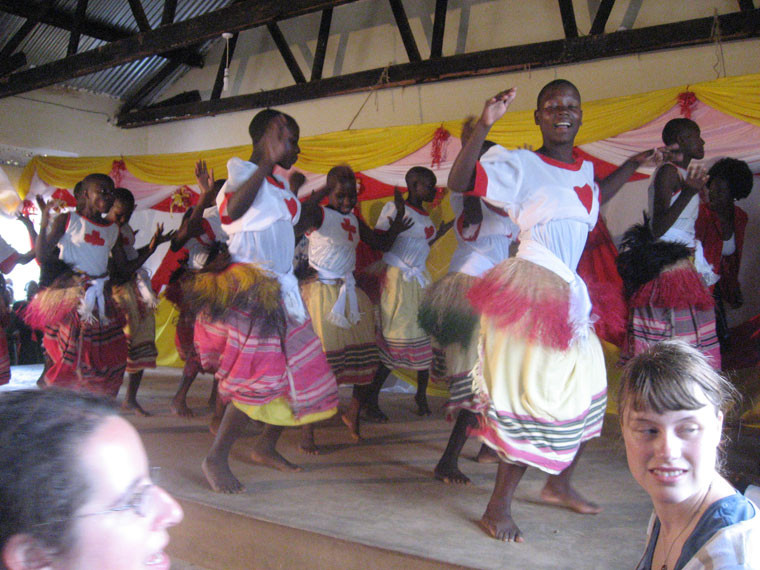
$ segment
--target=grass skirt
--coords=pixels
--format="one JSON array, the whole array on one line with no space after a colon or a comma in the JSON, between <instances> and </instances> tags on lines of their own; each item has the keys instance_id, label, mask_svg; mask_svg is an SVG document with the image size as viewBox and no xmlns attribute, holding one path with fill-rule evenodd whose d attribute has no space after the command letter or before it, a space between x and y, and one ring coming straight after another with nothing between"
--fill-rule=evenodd
<instances>
[{"instance_id":1,"label":"grass skirt","mask_svg":"<svg viewBox=\"0 0 760 570\"><path fill-rule=\"evenodd\" d=\"M379 359L375 336L374 310L369 298L359 287L355 288L361 317L360 321L349 328L343 328L331 323L328 317L339 295L340 284L327 284L315 279L302 285L301 292L313 325L315 332L320 339L328 362L339 384L366 384L371 382L379 364Z\"/></svg>"},{"instance_id":2,"label":"grass skirt","mask_svg":"<svg viewBox=\"0 0 760 570\"><path fill-rule=\"evenodd\" d=\"M485 274L470 290L468 296L475 310L492 321L497 328L508 327L518 337L533 343L561 351L569 347L573 337L573 328L569 321L570 290L568 284L556 274L541 266L519 258L511 258L502 262Z\"/></svg>"},{"instance_id":3,"label":"grass skirt","mask_svg":"<svg viewBox=\"0 0 760 570\"><path fill-rule=\"evenodd\" d=\"M665 267L657 277L639 288L629 301L629 319L627 335L621 359L624 362L662 340L677 338L695 347L708 357L712 366L719 371L721 367L720 345L717 336L713 297L704 285L690 260L684 259Z\"/></svg>"},{"instance_id":4,"label":"grass skirt","mask_svg":"<svg viewBox=\"0 0 760 570\"><path fill-rule=\"evenodd\" d=\"M158 354L155 342L155 315L153 309L144 303L137 288L135 280L134 279L124 284L113 287L113 296L116 303L126 316L126 325L123 330L127 340L128 350L126 368L127 374L150 368L155 368Z\"/></svg>"},{"instance_id":5,"label":"grass skirt","mask_svg":"<svg viewBox=\"0 0 760 570\"><path fill-rule=\"evenodd\" d=\"M453 419L459 409L477 410L472 385L471 372L477 361L478 353L479 319L466 295L478 278L462 273L457 272L448 274L427 289L419 312L419 323L432 337L433 360L430 381L435 384L446 384L450 397L444 406L448 418Z\"/></svg>"},{"instance_id":6,"label":"grass skirt","mask_svg":"<svg viewBox=\"0 0 760 570\"><path fill-rule=\"evenodd\" d=\"M428 370L432 361L432 349L429 335L418 323L418 314L424 293L423 289L416 280L405 281L399 267L387 266L384 279L379 308L378 329L377 340L380 351L381 362L389 368L404 368L414 370Z\"/></svg>"},{"instance_id":7,"label":"grass skirt","mask_svg":"<svg viewBox=\"0 0 760 570\"><path fill-rule=\"evenodd\" d=\"M115 397L122 383L127 357L127 343L123 331L125 319L117 309L107 286L105 292L105 311L108 321L101 321L96 317L87 321L82 320L78 312L79 303L87 285L87 277L67 275L58 278L54 284L38 293L27 306L24 317L30 327L44 330L43 345L53 364L44 372L46 385L91 392L100 395Z\"/></svg>"}]
</instances>

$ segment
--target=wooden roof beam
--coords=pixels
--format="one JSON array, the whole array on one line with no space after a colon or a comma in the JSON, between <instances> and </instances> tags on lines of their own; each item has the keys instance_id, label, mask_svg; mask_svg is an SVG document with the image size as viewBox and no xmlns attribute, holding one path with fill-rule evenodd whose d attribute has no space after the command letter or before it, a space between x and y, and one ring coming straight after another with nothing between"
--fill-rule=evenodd
<instances>
[{"instance_id":1,"label":"wooden roof beam","mask_svg":"<svg viewBox=\"0 0 760 570\"><path fill-rule=\"evenodd\" d=\"M12 54L6 58L0 60L0 78L2 78L23 66L27 63L26 55L22 52Z\"/></svg>"},{"instance_id":2,"label":"wooden roof beam","mask_svg":"<svg viewBox=\"0 0 760 570\"><path fill-rule=\"evenodd\" d=\"M77 53L82 28L86 17L86 13L88 2L88 0L78 0L77 3L74 19L74 26L70 34L69 42L67 50L67 57Z\"/></svg>"},{"instance_id":3,"label":"wooden roof beam","mask_svg":"<svg viewBox=\"0 0 760 570\"><path fill-rule=\"evenodd\" d=\"M189 105L181 105L159 109L147 109L119 115L117 125L123 127L136 127L165 122L280 105L330 96L437 81L524 70L528 65L532 68L549 67L611 57L710 43L714 18L710 17L661 25L590 36L495 49L468 54L460 54L418 62L395 65L387 69L388 83L377 83L385 69L374 69L268 91L237 96ZM719 16L723 42L759 36L760 8L747 12L738 12Z\"/></svg>"},{"instance_id":4,"label":"wooden roof beam","mask_svg":"<svg viewBox=\"0 0 760 570\"><path fill-rule=\"evenodd\" d=\"M296 83L305 83L306 79L291 50L288 43L276 22L268 22L266 25L268 30L293 78Z\"/></svg>"},{"instance_id":5,"label":"wooden roof beam","mask_svg":"<svg viewBox=\"0 0 760 570\"><path fill-rule=\"evenodd\" d=\"M53 8L47 9L40 16L40 7L23 2L8 0L0 0L0 11L19 17L36 20L40 23L71 32L75 29L76 23L74 14L69 12ZM134 31L98 22L94 20L85 19L80 29L81 33L96 39L107 42L114 42L134 37ZM199 53L186 49L174 51L166 50L162 53L154 54L169 59L179 59L187 65L194 67L203 67L203 58Z\"/></svg>"},{"instance_id":6,"label":"wooden roof beam","mask_svg":"<svg viewBox=\"0 0 760 570\"><path fill-rule=\"evenodd\" d=\"M437 58L442 56L443 43L447 10L448 0L436 0L436 4L431 42L431 47L430 58Z\"/></svg>"},{"instance_id":7,"label":"wooden roof beam","mask_svg":"<svg viewBox=\"0 0 760 570\"><path fill-rule=\"evenodd\" d=\"M286 4L279 0L245 0L197 17L185 20L147 32L143 32L76 55L12 74L9 81L0 84L0 98L44 87L153 55L160 54L216 38L224 32L238 32L271 22L320 11L326 8L350 3L357 0L289 0ZM9 0L0 0L1 5Z\"/></svg>"},{"instance_id":8,"label":"wooden roof beam","mask_svg":"<svg viewBox=\"0 0 760 570\"><path fill-rule=\"evenodd\" d=\"M176 8L177 0L165 0L163 9L161 22L160 26L165 26L174 22L176 12Z\"/></svg>"},{"instance_id":9,"label":"wooden roof beam","mask_svg":"<svg viewBox=\"0 0 760 570\"><path fill-rule=\"evenodd\" d=\"M312 65L311 82L322 78L324 63L329 37L333 12L333 8L326 8L322 13L316 48Z\"/></svg>"},{"instance_id":10,"label":"wooden roof beam","mask_svg":"<svg viewBox=\"0 0 760 570\"><path fill-rule=\"evenodd\" d=\"M591 35L596 35L603 34L611 12L615 2L615 0L602 0L598 8L589 33Z\"/></svg>"},{"instance_id":11,"label":"wooden roof beam","mask_svg":"<svg viewBox=\"0 0 760 570\"><path fill-rule=\"evenodd\" d=\"M10 57L22 42L31 32L37 25L36 21L29 19L27 19L20 29L7 41L0 52L0 62Z\"/></svg>"},{"instance_id":12,"label":"wooden roof beam","mask_svg":"<svg viewBox=\"0 0 760 570\"><path fill-rule=\"evenodd\" d=\"M565 37L569 39L578 37L578 32L574 9L572 0L558 0Z\"/></svg>"},{"instance_id":13,"label":"wooden roof beam","mask_svg":"<svg viewBox=\"0 0 760 570\"><path fill-rule=\"evenodd\" d=\"M151 30L151 27L143 8L140 0L128 0L129 2L130 8L140 31L143 32Z\"/></svg>"},{"instance_id":14,"label":"wooden roof beam","mask_svg":"<svg viewBox=\"0 0 760 570\"><path fill-rule=\"evenodd\" d=\"M421 57L415 41L409 24L408 19L401 0L389 0L397 26L399 31L407 53L410 62L417 62L421 61Z\"/></svg>"}]
</instances>

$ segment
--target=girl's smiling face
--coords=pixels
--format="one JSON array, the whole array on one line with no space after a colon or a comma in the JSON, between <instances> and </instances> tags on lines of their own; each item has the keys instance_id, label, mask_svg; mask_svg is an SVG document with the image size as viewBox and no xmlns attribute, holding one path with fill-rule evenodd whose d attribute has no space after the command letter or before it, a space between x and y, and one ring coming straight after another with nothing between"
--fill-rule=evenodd
<instances>
[{"instance_id":1,"label":"girl's smiling face","mask_svg":"<svg viewBox=\"0 0 760 570\"><path fill-rule=\"evenodd\" d=\"M572 85L558 85L547 90L539 102L538 108L534 113L535 124L539 126L545 143L572 143L582 123L582 115L580 95Z\"/></svg>"},{"instance_id":2,"label":"girl's smiling face","mask_svg":"<svg viewBox=\"0 0 760 570\"><path fill-rule=\"evenodd\" d=\"M705 404L696 410L681 410L658 413L650 409L635 410L628 407L623 410L622 430L629 468L635 479L650 496L655 505L678 503L704 494L716 474L717 451L721 436L723 414L708 401L701 389L695 386L695 396Z\"/></svg>"},{"instance_id":3,"label":"girl's smiling face","mask_svg":"<svg viewBox=\"0 0 760 570\"><path fill-rule=\"evenodd\" d=\"M328 196L328 203L329 207L343 214L348 214L352 212L357 202L357 195L356 184L355 180L345 180L336 182L335 186Z\"/></svg>"}]
</instances>

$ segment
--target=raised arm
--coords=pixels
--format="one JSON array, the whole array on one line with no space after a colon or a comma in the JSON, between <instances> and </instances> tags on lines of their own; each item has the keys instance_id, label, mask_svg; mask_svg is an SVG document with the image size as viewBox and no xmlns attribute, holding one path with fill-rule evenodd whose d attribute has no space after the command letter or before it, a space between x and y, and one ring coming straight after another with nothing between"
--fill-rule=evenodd
<instances>
[{"instance_id":1,"label":"raised arm","mask_svg":"<svg viewBox=\"0 0 760 570\"><path fill-rule=\"evenodd\" d=\"M512 88L503 91L487 100L480 118L473 127L471 134L460 151L452 166L448 180L448 186L452 191L462 193L473 189L475 176L475 167L480 155L481 148L493 124L505 114L509 106L516 96L516 88Z\"/></svg>"},{"instance_id":2,"label":"raised arm","mask_svg":"<svg viewBox=\"0 0 760 570\"><path fill-rule=\"evenodd\" d=\"M694 166L689 168L686 178L682 180L674 166L666 165L658 171L655 181L655 193L651 224L653 233L656 238L661 237L676 221L692 198L704 188L707 180L707 173L702 167ZM675 193L681 191L676 199L671 205L670 200Z\"/></svg>"},{"instance_id":3,"label":"raised arm","mask_svg":"<svg viewBox=\"0 0 760 570\"><path fill-rule=\"evenodd\" d=\"M262 150L262 158L258 160L257 169L251 177L247 180L231 195L227 205L227 214L233 221L238 219L244 215L253 203L263 182L273 171L276 164L289 153L291 146L286 118L280 115L271 120L264 135L258 142Z\"/></svg>"},{"instance_id":4,"label":"raised arm","mask_svg":"<svg viewBox=\"0 0 760 570\"><path fill-rule=\"evenodd\" d=\"M48 259L52 256L56 246L64 234L70 215L70 214L62 214L58 216L50 223L50 210L54 207L56 200L51 200L45 203L40 199L37 200L40 207L41 213L40 231L35 244L35 252L36 256L41 262Z\"/></svg>"},{"instance_id":5,"label":"raised arm","mask_svg":"<svg viewBox=\"0 0 760 570\"><path fill-rule=\"evenodd\" d=\"M162 223L159 223L150 242L138 250L138 257L130 261L126 260L126 254L124 261L117 266L123 268L119 270L120 273L130 276L135 273L156 250L161 244L171 240L175 232L171 231L165 234L163 233L164 227Z\"/></svg>"},{"instance_id":6,"label":"raised arm","mask_svg":"<svg viewBox=\"0 0 760 570\"><path fill-rule=\"evenodd\" d=\"M203 232L202 222L204 210L212 205L216 197L216 193L214 189L215 182L213 168L209 171L205 162L201 160L196 162L195 170L195 174L201 193L199 200L189 217L184 220L171 238L171 250L175 252L180 250L189 239L200 236Z\"/></svg>"},{"instance_id":7,"label":"raised arm","mask_svg":"<svg viewBox=\"0 0 760 570\"><path fill-rule=\"evenodd\" d=\"M387 231L377 231L370 228L363 219L358 218L360 239L374 249L384 252L390 250L398 235L412 226L412 221L405 217L405 202L402 194L397 187L394 190L394 203L396 207L396 216L392 221Z\"/></svg>"},{"instance_id":8,"label":"raised arm","mask_svg":"<svg viewBox=\"0 0 760 570\"><path fill-rule=\"evenodd\" d=\"M312 229L320 227L322 223L322 214L320 206L320 202L329 194L330 188L325 186L312 192L310 196L302 203L301 210L301 214L298 221L294 227L294 232L297 239L308 231Z\"/></svg>"},{"instance_id":9,"label":"raised arm","mask_svg":"<svg viewBox=\"0 0 760 570\"><path fill-rule=\"evenodd\" d=\"M681 159L680 153L677 152L678 148L678 143L669 146L651 149L633 155L608 176L603 179L597 181L600 189L601 197L601 203L604 204L617 194L620 188L627 182L637 169L643 166L656 166L666 161L677 161Z\"/></svg>"}]
</instances>

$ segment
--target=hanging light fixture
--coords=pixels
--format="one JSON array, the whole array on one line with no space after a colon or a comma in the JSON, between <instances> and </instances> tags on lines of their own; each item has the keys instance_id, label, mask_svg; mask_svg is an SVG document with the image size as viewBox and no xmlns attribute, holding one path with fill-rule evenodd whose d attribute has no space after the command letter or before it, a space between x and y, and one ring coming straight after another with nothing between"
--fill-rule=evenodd
<instances>
[{"instance_id":1,"label":"hanging light fixture","mask_svg":"<svg viewBox=\"0 0 760 570\"><path fill-rule=\"evenodd\" d=\"M228 93L229 89L229 65L230 55L229 40L233 37L233 33L225 32L221 34L226 43L225 51L226 63L223 76L223 91Z\"/></svg>"}]
</instances>

